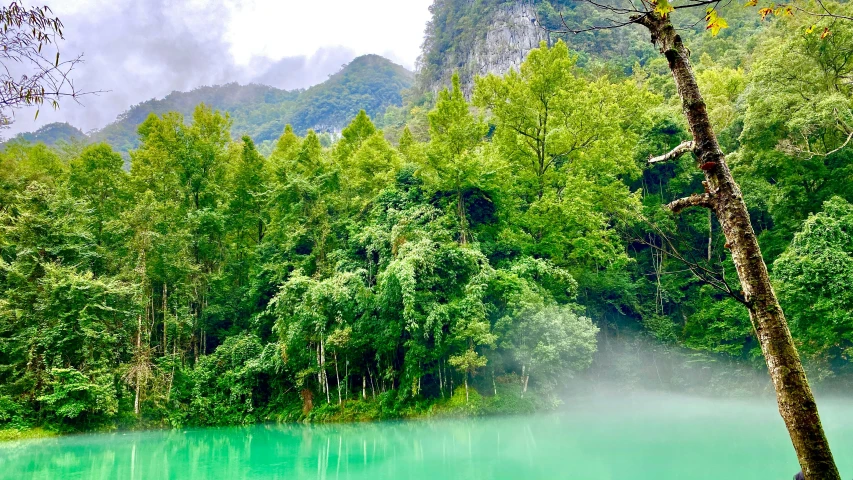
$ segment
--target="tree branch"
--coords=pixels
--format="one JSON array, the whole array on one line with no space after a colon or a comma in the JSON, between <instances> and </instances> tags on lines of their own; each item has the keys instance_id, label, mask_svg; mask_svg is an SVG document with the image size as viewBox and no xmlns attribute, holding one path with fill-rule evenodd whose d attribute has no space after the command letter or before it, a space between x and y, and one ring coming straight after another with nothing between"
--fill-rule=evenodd
<instances>
[{"instance_id":1,"label":"tree branch","mask_svg":"<svg viewBox=\"0 0 853 480\"><path fill-rule=\"evenodd\" d=\"M824 157L829 156L845 148L853 139L853 131L851 131L842 145L828 152L822 154L820 153L813 153L813 156L822 156Z\"/></svg>"},{"instance_id":2,"label":"tree branch","mask_svg":"<svg viewBox=\"0 0 853 480\"><path fill-rule=\"evenodd\" d=\"M796 10L808 15L812 16L821 17L828 17L832 18L845 20L849 21L853 21L853 17L837 14L830 11L824 4L821 0L816 0L817 3L822 9L825 13L814 12L807 10L795 5L789 5Z\"/></svg>"},{"instance_id":3,"label":"tree branch","mask_svg":"<svg viewBox=\"0 0 853 480\"><path fill-rule=\"evenodd\" d=\"M647 163L651 164L675 160L684 154L693 151L695 147L694 141L690 140L682 143L669 152L665 154L655 157L650 157Z\"/></svg>"},{"instance_id":4,"label":"tree branch","mask_svg":"<svg viewBox=\"0 0 853 480\"><path fill-rule=\"evenodd\" d=\"M660 246L651 240L647 240L641 235L632 235L633 240L658 252L663 253L671 257L686 267L689 272L691 272L696 279L729 296L743 305L749 305L741 292L734 289L727 281L725 277L725 271L721 264L721 271L719 272L712 270L711 266L705 266L695 261L690 260L676 248L669 236L665 233L655 224L645 217L641 217L642 221L652 229L661 242ZM664 273L677 273L675 272L661 272Z\"/></svg>"},{"instance_id":5,"label":"tree branch","mask_svg":"<svg viewBox=\"0 0 853 480\"><path fill-rule=\"evenodd\" d=\"M712 196L707 193L704 194L696 194L676 200L666 205L666 208L677 214L687 208L694 207L712 208Z\"/></svg>"}]
</instances>

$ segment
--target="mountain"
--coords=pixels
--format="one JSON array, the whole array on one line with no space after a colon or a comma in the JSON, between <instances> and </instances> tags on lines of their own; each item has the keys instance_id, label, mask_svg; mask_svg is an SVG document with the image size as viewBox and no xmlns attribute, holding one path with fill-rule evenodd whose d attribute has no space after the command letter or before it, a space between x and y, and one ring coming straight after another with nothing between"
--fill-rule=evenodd
<instances>
[{"instance_id":1,"label":"mountain","mask_svg":"<svg viewBox=\"0 0 853 480\"><path fill-rule=\"evenodd\" d=\"M464 91L470 94L475 76L491 73L502 74L519 66L532 48L538 47L540 42L553 43L562 38L578 56L577 65L603 72L631 75L636 64L643 66L659 58L659 54L649 40L648 33L638 26L597 30L570 35L554 33L567 28L581 29L612 24L612 20L593 4L571 0L434 0L431 10L433 16L427 27L418 69L417 93L424 94L434 93L449 84L453 73L458 71ZM715 37L705 34L705 24L701 18L680 17L677 26L697 59L707 52L714 58L724 59L727 64L737 65L741 59L733 58L729 51L741 52L737 46L747 42L763 28L759 16L738 4L718 6L730 26Z\"/></svg>"},{"instance_id":2,"label":"mountain","mask_svg":"<svg viewBox=\"0 0 853 480\"><path fill-rule=\"evenodd\" d=\"M92 142L105 142L121 152L126 152L137 147L139 143L137 132L138 126L152 113L160 115L170 111L176 111L187 117L191 116L193 109L202 102L215 109L228 112L233 120L232 132L234 136L248 134L258 143L277 138L283 130L285 124L284 120L293 110L301 91L287 91L264 85L242 85L232 83L224 85L200 87L188 92L173 92L162 99L152 99L131 107L114 121L103 128L90 133L89 137Z\"/></svg>"},{"instance_id":3,"label":"mountain","mask_svg":"<svg viewBox=\"0 0 853 480\"><path fill-rule=\"evenodd\" d=\"M458 72L465 90L470 92L475 76L491 73L502 74L512 68L520 65L529 51L548 38L547 32L537 25L537 4L527 1L485 0L435 0L431 8L433 16L427 27L419 69L419 85L424 90L433 92L446 85L454 72Z\"/></svg>"},{"instance_id":4,"label":"mountain","mask_svg":"<svg viewBox=\"0 0 853 480\"><path fill-rule=\"evenodd\" d=\"M414 74L378 55L367 55L355 59L345 68L332 76L325 82L310 88L301 95L296 103L296 108L287 119L298 133L311 129L322 131L339 131L363 108L371 118L378 119L390 105L400 106L402 102L402 92L412 86L414 81Z\"/></svg>"},{"instance_id":5,"label":"mountain","mask_svg":"<svg viewBox=\"0 0 853 480\"><path fill-rule=\"evenodd\" d=\"M86 139L86 135L80 130L67 123L51 123L43 126L34 132L21 133L14 138L33 143L43 143L49 146L53 146L59 142L67 142Z\"/></svg>"},{"instance_id":6,"label":"mountain","mask_svg":"<svg viewBox=\"0 0 853 480\"><path fill-rule=\"evenodd\" d=\"M19 134L16 139L52 144L59 140L78 138L93 142L106 142L122 153L138 147L137 127L152 113L160 115L175 110L188 118L197 104L204 103L215 109L229 113L233 121L232 133L235 137L246 134L253 138L260 146L269 145L279 137L286 124L292 124L297 133L304 134L309 128L321 132L339 132L362 108L373 118L380 118L388 107L402 105L402 91L411 87L414 81L414 73L378 55L366 55L355 59L326 81L305 90L287 91L259 84L241 85L234 83L224 85L200 87L188 92L174 92L161 99L152 99L131 107L110 124L87 135L67 124L50 124L32 133Z\"/></svg>"}]
</instances>

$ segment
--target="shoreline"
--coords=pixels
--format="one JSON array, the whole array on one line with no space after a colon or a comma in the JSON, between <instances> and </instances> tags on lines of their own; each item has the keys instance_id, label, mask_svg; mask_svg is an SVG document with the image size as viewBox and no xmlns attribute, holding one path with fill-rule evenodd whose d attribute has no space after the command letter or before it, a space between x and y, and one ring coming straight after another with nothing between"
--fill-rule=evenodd
<instances>
[{"instance_id":1,"label":"shoreline","mask_svg":"<svg viewBox=\"0 0 853 480\"><path fill-rule=\"evenodd\" d=\"M542 397L530 390L524 399L511 388L499 388L498 395L484 396L472 388L469 393L470 399L466 403L464 390L460 385L452 396L430 402L415 403L401 410L385 407L380 398L365 400L348 400L339 405L335 403L318 405L306 414L292 410L271 414L258 421L239 422L216 424L197 424L175 425L141 421L135 424L111 425L84 430L56 431L44 425L24 429L0 427L0 444L20 441L64 437L83 434L101 434L123 432L164 431L203 428L224 428L270 424L281 425L294 424L311 425L372 423L390 421L410 421L447 418L469 418L534 414L553 410L557 404L544 402Z\"/></svg>"}]
</instances>

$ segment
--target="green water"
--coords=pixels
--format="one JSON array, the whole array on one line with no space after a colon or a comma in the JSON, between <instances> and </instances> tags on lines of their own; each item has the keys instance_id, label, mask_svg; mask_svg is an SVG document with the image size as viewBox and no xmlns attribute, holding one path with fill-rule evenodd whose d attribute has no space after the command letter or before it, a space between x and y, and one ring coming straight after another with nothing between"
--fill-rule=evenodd
<instances>
[{"instance_id":1,"label":"green water","mask_svg":"<svg viewBox=\"0 0 853 480\"><path fill-rule=\"evenodd\" d=\"M621 480L730 479L790 479L798 468L784 428L772 402L717 401L675 397L642 396L619 400L605 399L568 405L559 413L538 416L320 426L273 425L239 428L86 435L0 444L0 479L308 479L617 479ZM822 416L845 479L853 474L853 401L822 401Z\"/></svg>"}]
</instances>

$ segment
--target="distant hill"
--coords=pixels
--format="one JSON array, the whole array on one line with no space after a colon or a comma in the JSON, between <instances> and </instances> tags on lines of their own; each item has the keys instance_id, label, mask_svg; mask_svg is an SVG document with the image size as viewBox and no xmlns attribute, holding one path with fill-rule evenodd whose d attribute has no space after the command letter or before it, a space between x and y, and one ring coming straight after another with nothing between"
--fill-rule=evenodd
<instances>
[{"instance_id":1,"label":"distant hill","mask_svg":"<svg viewBox=\"0 0 853 480\"><path fill-rule=\"evenodd\" d=\"M43 126L34 132L28 132L19 134L14 138L32 143L43 143L49 146L55 145L59 142L68 142L76 140L83 140L88 137L80 130L67 123L51 123Z\"/></svg>"},{"instance_id":2,"label":"distant hill","mask_svg":"<svg viewBox=\"0 0 853 480\"><path fill-rule=\"evenodd\" d=\"M233 83L224 85L200 87L188 92L173 92L162 99L152 99L133 106L114 121L103 128L90 133L89 137L92 142L106 142L119 151L126 152L139 146L137 127L152 113L160 115L170 111L178 112L188 118L198 104L203 103L217 110L228 112L233 120L232 134L236 137L247 133L258 143L278 137L283 130L286 119L295 107L295 102L302 92L298 91L287 91L264 85L241 85Z\"/></svg>"},{"instance_id":3,"label":"distant hill","mask_svg":"<svg viewBox=\"0 0 853 480\"><path fill-rule=\"evenodd\" d=\"M310 128L319 131L337 131L347 124L362 108L374 119L382 115L389 106L402 104L402 91L411 87L414 81L414 74L378 55L368 55L357 58L339 72L333 75L325 82L310 88L303 93L296 102L296 107L288 118L287 123L291 123L297 132L303 132Z\"/></svg>"},{"instance_id":4,"label":"distant hill","mask_svg":"<svg viewBox=\"0 0 853 480\"><path fill-rule=\"evenodd\" d=\"M106 142L122 153L138 147L137 128L150 113L162 114L173 110L189 117L197 104L204 103L215 109L229 113L233 121L232 133L235 137L247 134L259 144L270 143L280 136L286 124L292 124L298 133L303 134L310 128L320 132L335 132L341 130L362 108L373 118L381 117L389 106L402 104L402 91L411 87L414 81L414 74L378 55L366 55L355 59L323 83L305 90L287 91L264 85L241 85L234 83L224 85L200 87L188 92L173 92L162 99L152 99L131 107L110 124L87 135L70 125L57 123L44 126L36 132L20 134L14 138L51 144L74 137L93 142Z\"/></svg>"}]
</instances>

